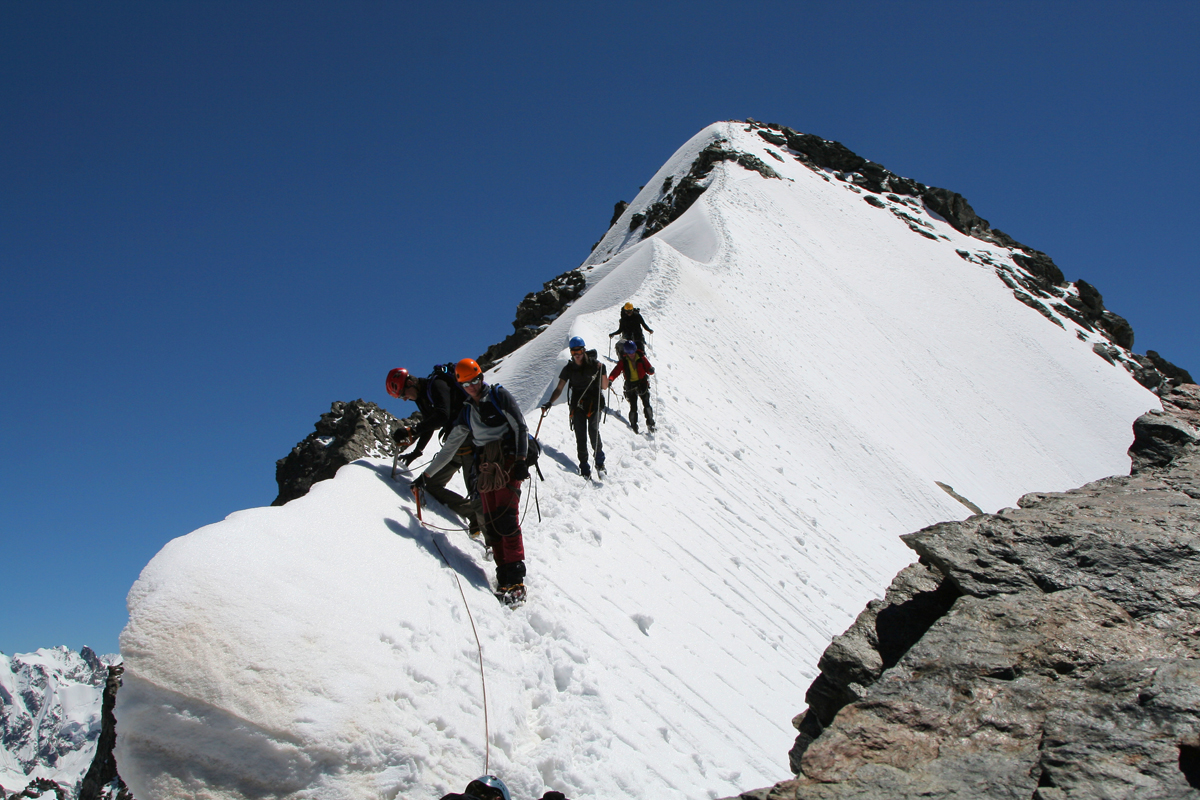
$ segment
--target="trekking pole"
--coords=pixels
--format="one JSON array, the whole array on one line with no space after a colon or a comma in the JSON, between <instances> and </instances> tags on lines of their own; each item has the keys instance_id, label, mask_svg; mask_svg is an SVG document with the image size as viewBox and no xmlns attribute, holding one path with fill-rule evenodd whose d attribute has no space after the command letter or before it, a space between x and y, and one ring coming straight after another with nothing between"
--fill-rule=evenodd
<instances>
[{"instance_id":1,"label":"trekking pole","mask_svg":"<svg viewBox=\"0 0 1200 800\"><path fill-rule=\"evenodd\" d=\"M423 525L422 511L422 507L420 495L420 490L416 488L411 488L416 502L417 514L418 521Z\"/></svg>"},{"instance_id":2,"label":"trekking pole","mask_svg":"<svg viewBox=\"0 0 1200 800\"><path fill-rule=\"evenodd\" d=\"M394 482L396 480L396 476L398 461L400 454L400 450L398 449L394 456L392 468L391 473L391 478Z\"/></svg>"},{"instance_id":3,"label":"trekking pole","mask_svg":"<svg viewBox=\"0 0 1200 800\"><path fill-rule=\"evenodd\" d=\"M540 512L540 504L538 500L538 489L536 481L534 484L534 493L535 507L537 511L539 524L542 520ZM539 472L540 475L540 469Z\"/></svg>"}]
</instances>

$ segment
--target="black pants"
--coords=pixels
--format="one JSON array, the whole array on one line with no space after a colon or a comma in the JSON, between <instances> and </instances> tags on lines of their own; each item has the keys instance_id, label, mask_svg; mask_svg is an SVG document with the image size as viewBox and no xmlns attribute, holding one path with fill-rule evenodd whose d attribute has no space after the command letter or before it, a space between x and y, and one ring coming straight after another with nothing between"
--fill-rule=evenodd
<instances>
[{"instance_id":1,"label":"black pants","mask_svg":"<svg viewBox=\"0 0 1200 800\"><path fill-rule=\"evenodd\" d=\"M465 498L455 492L445 488L447 484L459 469L463 469L464 481L468 481L472 470L473 452L470 447L464 447L454 455L447 465L426 480L426 491L435 499L457 515L467 520L470 530L479 530L480 526L479 520L482 515L482 510L478 497Z\"/></svg>"},{"instance_id":2,"label":"black pants","mask_svg":"<svg viewBox=\"0 0 1200 800\"><path fill-rule=\"evenodd\" d=\"M602 469L605 463L605 458L599 428L603 409L598 403L595 411L589 416L584 410L577 408L572 411L572 424L576 437L578 462L581 467L588 464L588 439L590 438L597 468Z\"/></svg>"},{"instance_id":3,"label":"black pants","mask_svg":"<svg viewBox=\"0 0 1200 800\"><path fill-rule=\"evenodd\" d=\"M625 397L630 406L629 419L631 425L636 426L638 420L637 397L641 399L647 425L654 426L653 410L650 403L649 378L643 378L642 380L634 382L626 381L624 388Z\"/></svg>"}]
</instances>

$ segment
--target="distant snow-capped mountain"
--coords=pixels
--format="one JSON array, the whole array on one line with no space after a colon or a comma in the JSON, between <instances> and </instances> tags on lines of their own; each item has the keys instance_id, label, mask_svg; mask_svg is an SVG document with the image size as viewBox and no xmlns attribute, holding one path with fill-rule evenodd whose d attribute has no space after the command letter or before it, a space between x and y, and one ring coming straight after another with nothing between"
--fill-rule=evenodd
<instances>
[{"instance_id":1,"label":"distant snow-capped mountain","mask_svg":"<svg viewBox=\"0 0 1200 800\"><path fill-rule=\"evenodd\" d=\"M102 698L109 665L121 662L118 655L99 656L85 646L79 653L62 646L13 656L0 654L0 785L7 791L21 791L33 780L43 778L53 780L74 796L92 761L101 729Z\"/></svg>"}]
</instances>

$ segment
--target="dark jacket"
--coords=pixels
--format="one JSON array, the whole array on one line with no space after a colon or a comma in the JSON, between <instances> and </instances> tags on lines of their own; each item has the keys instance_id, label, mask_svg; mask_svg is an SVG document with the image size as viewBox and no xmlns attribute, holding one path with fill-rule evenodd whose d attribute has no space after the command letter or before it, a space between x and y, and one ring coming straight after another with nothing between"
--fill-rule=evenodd
<instances>
[{"instance_id":1,"label":"dark jacket","mask_svg":"<svg viewBox=\"0 0 1200 800\"><path fill-rule=\"evenodd\" d=\"M642 328L649 332L653 333L640 314L640 308L629 311L622 310L618 330L611 333L610 337L619 333L627 340L642 341L643 337Z\"/></svg>"},{"instance_id":2,"label":"dark jacket","mask_svg":"<svg viewBox=\"0 0 1200 800\"><path fill-rule=\"evenodd\" d=\"M590 414L602 407L602 395L600 381L600 376L604 374L603 369L598 360L597 350L587 350L582 364L576 364L572 357L560 371L559 379L567 381L568 395L568 404L573 414L579 411Z\"/></svg>"},{"instance_id":3,"label":"dark jacket","mask_svg":"<svg viewBox=\"0 0 1200 800\"><path fill-rule=\"evenodd\" d=\"M467 394L454 381L453 376L437 375L426 379L422 388L415 401L422 416L420 421L414 428L414 434L418 439L415 450L422 453L435 431L441 430L443 439L461 412Z\"/></svg>"}]
</instances>

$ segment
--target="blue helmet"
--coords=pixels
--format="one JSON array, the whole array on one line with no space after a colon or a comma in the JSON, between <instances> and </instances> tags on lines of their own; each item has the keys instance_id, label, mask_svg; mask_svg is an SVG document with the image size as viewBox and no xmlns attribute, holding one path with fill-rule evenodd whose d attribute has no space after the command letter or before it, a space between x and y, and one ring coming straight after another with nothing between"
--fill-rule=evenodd
<instances>
[{"instance_id":1,"label":"blue helmet","mask_svg":"<svg viewBox=\"0 0 1200 800\"><path fill-rule=\"evenodd\" d=\"M484 775L472 781L466 788L464 794L483 800L511 800L511 796L507 787L499 778L491 775Z\"/></svg>"},{"instance_id":2,"label":"blue helmet","mask_svg":"<svg viewBox=\"0 0 1200 800\"><path fill-rule=\"evenodd\" d=\"M569 349L583 348L586 346L583 338L579 336L575 336L570 339L569 344Z\"/></svg>"},{"instance_id":3,"label":"blue helmet","mask_svg":"<svg viewBox=\"0 0 1200 800\"><path fill-rule=\"evenodd\" d=\"M632 340L626 340L622 346L622 351L627 354L630 355L634 354L637 350L637 344Z\"/></svg>"}]
</instances>

